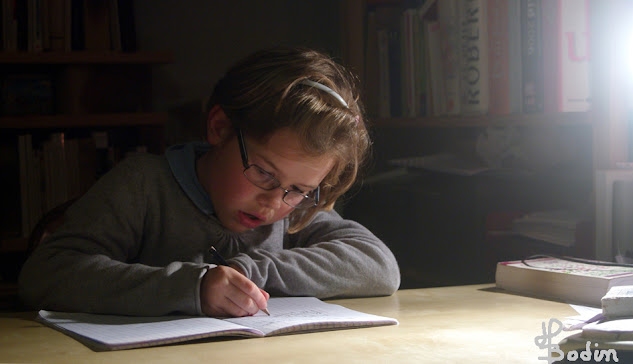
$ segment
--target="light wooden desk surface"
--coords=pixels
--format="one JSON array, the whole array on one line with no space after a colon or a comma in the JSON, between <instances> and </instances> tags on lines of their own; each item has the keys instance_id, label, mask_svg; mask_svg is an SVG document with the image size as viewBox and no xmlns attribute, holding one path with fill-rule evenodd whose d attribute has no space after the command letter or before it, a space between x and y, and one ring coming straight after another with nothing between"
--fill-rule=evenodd
<instances>
[{"instance_id":1,"label":"light wooden desk surface","mask_svg":"<svg viewBox=\"0 0 633 364\"><path fill-rule=\"evenodd\" d=\"M577 313L567 304L530 298L497 291L492 284L467 286L401 290L389 297L338 300L330 301L359 311L392 317L399 320L399 325L250 339L212 339L200 342L159 347L107 352L95 352L66 335L33 321L35 312L0 313L0 363L12 362L65 363L73 362L108 363L201 363L223 362L236 363L454 363L462 362L479 363L545 363L537 359L548 352L535 346L534 338L542 334L541 325L551 318L563 319ZM565 335L561 334L552 341L559 342Z\"/></svg>"}]
</instances>

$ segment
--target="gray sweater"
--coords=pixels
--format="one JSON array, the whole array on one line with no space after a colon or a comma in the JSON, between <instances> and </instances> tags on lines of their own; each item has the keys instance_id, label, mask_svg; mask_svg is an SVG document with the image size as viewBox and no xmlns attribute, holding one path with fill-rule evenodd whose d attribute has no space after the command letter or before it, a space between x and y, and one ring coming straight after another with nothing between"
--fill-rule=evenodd
<instances>
[{"instance_id":1,"label":"gray sweater","mask_svg":"<svg viewBox=\"0 0 633 364\"><path fill-rule=\"evenodd\" d=\"M335 212L319 212L307 227L295 234L287 234L288 219L239 234L226 230L213 214L205 214L187 195L172 173L165 156L141 155L123 161L101 179L80 199L67 210L64 224L31 255L22 269L19 280L19 294L26 304L42 309L134 315L162 315L175 312L202 316L199 293L201 279L214 260L207 250L211 244L232 264L238 265L253 282L273 295L312 296L321 298L389 295L399 288L400 278L398 266L393 254L379 239L358 223L343 219Z\"/></svg>"}]
</instances>

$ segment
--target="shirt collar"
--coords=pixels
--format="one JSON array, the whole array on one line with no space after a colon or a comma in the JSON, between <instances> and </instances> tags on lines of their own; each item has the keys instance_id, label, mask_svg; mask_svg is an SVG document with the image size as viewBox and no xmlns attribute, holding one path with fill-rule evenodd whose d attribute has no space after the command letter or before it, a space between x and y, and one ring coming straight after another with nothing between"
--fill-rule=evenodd
<instances>
[{"instance_id":1,"label":"shirt collar","mask_svg":"<svg viewBox=\"0 0 633 364\"><path fill-rule=\"evenodd\" d=\"M211 146L205 142L190 142L190 143L175 145L168 148L165 155L173 175L185 193L200 210L207 215L212 215L214 212L213 206L209 196L200 183L197 177L196 168L196 161L198 156L210 150Z\"/></svg>"}]
</instances>

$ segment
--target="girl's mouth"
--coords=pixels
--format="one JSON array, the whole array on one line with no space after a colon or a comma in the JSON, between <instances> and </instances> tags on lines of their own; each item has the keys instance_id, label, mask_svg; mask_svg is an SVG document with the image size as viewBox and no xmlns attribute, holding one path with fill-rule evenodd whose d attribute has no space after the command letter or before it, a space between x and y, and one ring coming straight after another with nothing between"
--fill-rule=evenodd
<instances>
[{"instance_id":1,"label":"girl's mouth","mask_svg":"<svg viewBox=\"0 0 633 364\"><path fill-rule=\"evenodd\" d=\"M257 216L243 212L244 211L239 211L238 214L238 218L240 223L250 229L252 229L260 225L264 222L262 219Z\"/></svg>"}]
</instances>

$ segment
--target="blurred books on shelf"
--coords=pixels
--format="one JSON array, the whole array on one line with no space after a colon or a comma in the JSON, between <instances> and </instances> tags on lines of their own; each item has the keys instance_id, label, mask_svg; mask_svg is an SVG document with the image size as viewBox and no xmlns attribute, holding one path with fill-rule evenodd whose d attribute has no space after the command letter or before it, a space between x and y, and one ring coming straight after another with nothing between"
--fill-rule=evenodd
<instances>
[{"instance_id":1,"label":"blurred books on shelf","mask_svg":"<svg viewBox=\"0 0 633 364\"><path fill-rule=\"evenodd\" d=\"M504 115L525 113L585 112L591 110L590 59L589 44L591 4L588 0L512 0L508 1L490 0L422 0L418 1L369 2L368 17L365 74L368 84L368 100L381 100L378 107L369 106L370 115L385 118L469 114L485 114Z\"/></svg>"},{"instance_id":2,"label":"blurred books on shelf","mask_svg":"<svg viewBox=\"0 0 633 364\"><path fill-rule=\"evenodd\" d=\"M574 245L576 238L576 230L578 225L585 220L578 211L564 210L556 210L552 211L539 211L526 214L512 221L511 232L518 235L538 240L557 245L568 247Z\"/></svg>"},{"instance_id":3,"label":"blurred books on shelf","mask_svg":"<svg viewBox=\"0 0 633 364\"><path fill-rule=\"evenodd\" d=\"M61 204L78 197L85 193L99 177L108 171L115 164L130 153L147 152L146 146L118 143L116 132L95 131L90 134L70 136L62 132L38 134L23 134L11 137L18 139L16 144L4 143L5 147L12 149L5 164L15 171L16 180L14 185L2 189L8 195L14 196L15 203L6 203L2 215L16 217L5 219L13 222L13 229L3 228L3 238L27 238L43 214Z\"/></svg>"},{"instance_id":4,"label":"blurred books on shelf","mask_svg":"<svg viewBox=\"0 0 633 364\"><path fill-rule=\"evenodd\" d=\"M590 238L591 230L588 226L592 223L587 214L577 210L551 210L527 212L521 211L501 211L488 213L486 220L486 233L489 238L508 236L521 237L556 246L568 248L578 245L582 248Z\"/></svg>"},{"instance_id":5,"label":"blurred books on shelf","mask_svg":"<svg viewBox=\"0 0 633 364\"><path fill-rule=\"evenodd\" d=\"M2 9L0 49L5 52L26 52L96 50L134 52L136 48L136 37L133 0L2 0Z\"/></svg>"},{"instance_id":6,"label":"blurred books on shelf","mask_svg":"<svg viewBox=\"0 0 633 364\"><path fill-rule=\"evenodd\" d=\"M441 153L431 155L415 157L393 159L388 162L392 165L412 169L422 169L430 171L445 173L463 176L473 176L490 170L490 168L484 165L482 162L448 153Z\"/></svg>"}]
</instances>

